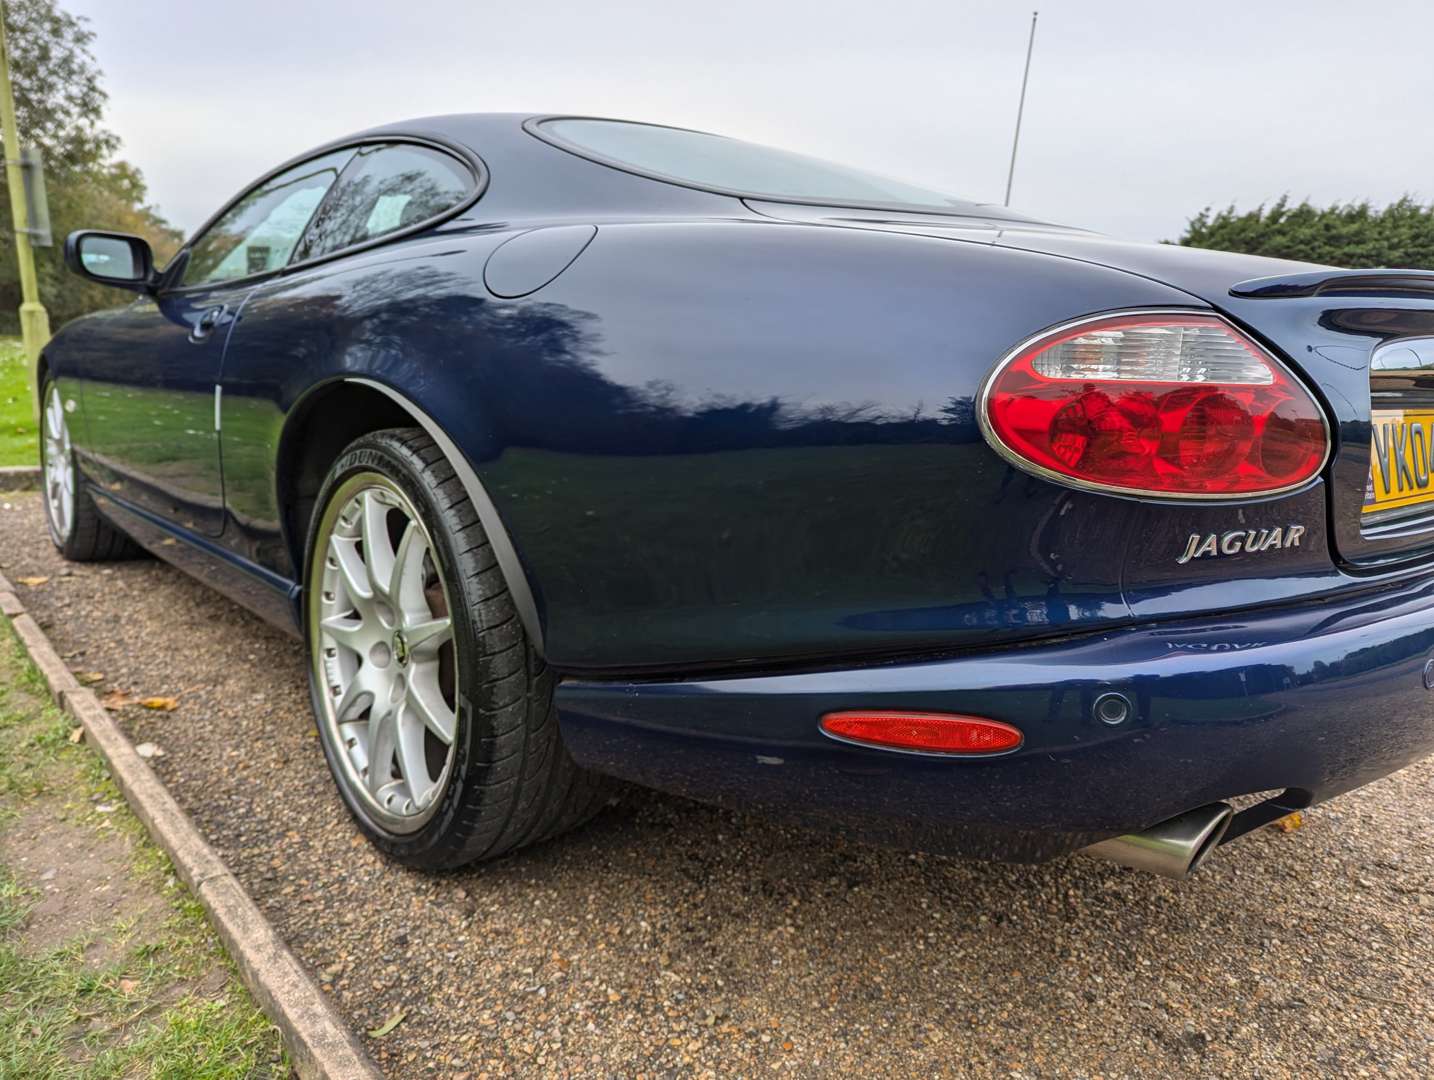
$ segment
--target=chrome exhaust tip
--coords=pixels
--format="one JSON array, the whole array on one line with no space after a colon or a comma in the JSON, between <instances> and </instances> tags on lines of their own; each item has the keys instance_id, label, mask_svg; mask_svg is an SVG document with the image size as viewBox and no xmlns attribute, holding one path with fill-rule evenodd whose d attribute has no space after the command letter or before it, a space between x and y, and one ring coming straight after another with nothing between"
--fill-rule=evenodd
<instances>
[{"instance_id":1,"label":"chrome exhaust tip","mask_svg":"<svg viewBox=\"0 0 1434 1080\"><path fill-rule=\"evenodd\" d=\"M1174 879L1184 879L1194 872L1222 839L1231 822L1234 811L1228 803L1218 802L1181 814L1140 833L1120 836L1082 848L1082 853Z\"/></svg>"}]
</instances>

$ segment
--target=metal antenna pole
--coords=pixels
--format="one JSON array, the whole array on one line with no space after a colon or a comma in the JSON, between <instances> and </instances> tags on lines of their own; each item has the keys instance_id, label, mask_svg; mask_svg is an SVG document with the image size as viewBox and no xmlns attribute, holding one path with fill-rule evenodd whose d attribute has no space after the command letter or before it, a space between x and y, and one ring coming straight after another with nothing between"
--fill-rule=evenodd
<instances>
[{"instance_id":1,"label":"metal antenna pole","mask_svg":"<svg viewBox=\"0 0 1434 1080\"><path fill-rule=\"evenodd\" d=\"M1029 40L1021 88L1006 189L1004 206L1009 207L1010 203L1022 121L1038 17L1038 11L1033 11Z\"/></svg>"}]
</instances>

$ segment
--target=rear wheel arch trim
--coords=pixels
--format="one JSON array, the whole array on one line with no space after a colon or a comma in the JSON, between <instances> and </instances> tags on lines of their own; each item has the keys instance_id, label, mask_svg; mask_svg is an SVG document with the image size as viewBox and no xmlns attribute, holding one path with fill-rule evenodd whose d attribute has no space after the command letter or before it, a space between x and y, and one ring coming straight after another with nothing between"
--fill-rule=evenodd
<instances>
[{"instance_id":1,"label":"rear wheel arch trim","mask_svg":"<svg viewBox=\"0 0 1434 1080\"><path fill-rule=\"evenodd\" d=\"M522 563L494 504L467 458L437 423L415 403L399 392L379 381L362 377L351 377L341 380L380 392L404 410L434 440L450 463L473 504L494 552L499 567L531 644L539 656L545 656L543 633L535 599Z\"/></svg>"}]
</instances>

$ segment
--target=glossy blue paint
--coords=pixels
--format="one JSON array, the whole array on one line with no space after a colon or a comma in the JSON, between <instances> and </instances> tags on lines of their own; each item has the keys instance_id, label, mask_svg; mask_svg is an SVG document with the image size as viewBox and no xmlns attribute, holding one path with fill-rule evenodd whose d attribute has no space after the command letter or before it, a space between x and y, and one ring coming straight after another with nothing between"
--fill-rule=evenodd
<instances>
[{"instance_id":1,"label":"glossy blue paint","mask_svg":"<svg viewBox=\"0 0 1434 1080\"><path fill-rule=\"evenodd\" d=\"M94 495L104 514L123 529L133 539L211 587L229 596L264 619L281 626L288 626L296 617L296 605L300 592L299 586L287 578L243 558L209 538L200 536L169 518L149 511L110 492L93 487Z\"/></svg>"},{"instance_id":2,"label":"glossy blue paint","mask_svg":"<svg viewBox=\"0 0 1434 1080\"><path fill-rule=\"evenodd\" d=\"M579 256L596 235L597 227L589 225L569 225L540 228L518 234L500 245L489 257L484 267L484 284L493 295L500 298L513 299L528 295L549 284Z\"/></svg>"},{"instance_id":3,"label":"glossy blue paint","mask_svg":"<svg viewBox=\"0 0 1434 1080\"><path fill-rule=\"evenodd\" d=\"M1434 710L1422 673L1434 650L1434 580L1400 589L1368 592L1332 602L1184 620L1012 649L980 650L942 661L755 677L643 682L567 681L557 691L564 740L579 762L648 786L901 847L992 858L1038 860L1158 823L1187 809L1242 795L1286 788L1292 805L1305 806L1362 785L1434 751ZM818 733L818 718L840 708L955 712L1005 721L1022 729L1026 742L1010 755L965 760L887 752L836 743ZM1122 693L1133 706L1129 721L1112 728L1094 716L1094 701L1108 691Z\"/></svg>"},{"instance_id":4,"label":"glossy blue paint","mask_svg":"<svg viewBox=\"0 0 1434 1080\"><path fill-rule=\"evenodd\" d=\"M1369 469L1369 352L1392 337L1434 333L1434 301L1418 291L1313 289L1307 265L1115 241L978 207L945 214L787 204L680 187L585 160L531 136L516 116L448 116L377 129L351 139L415 138L460 154L483 177L482 195L438 222L363 248L200 292L167 289L62 329L44 361L82 405L75 426L83 475L116 520L154 550L292 630L309 512L331 433L420 419L450 440L490 530L511 546L504 574L531 598L526 621L550 663L569 680L559 693L565 733L589 765L703 798L871 825L877 835L927 847L1042 856L1224 796L1288 785L1324 798L1428 751L1428 704L1410 688L1425 660L1431 532L1375 538L1360 530L1359 507ZM1213 506L1076 491L1010 468L981 439L972 402L995 359L1042 328L1101 311L1170 307L1222 311L1292 363L1330 412L1336 453L1321 479L1290 495ZM815 729L820 710L882 704L984 713L1022 726L1028 745L1002 762L939 762L829 743ZM1190 535L1302 526L1300 547L1177 563ZM1140 718L1124 731L1090 729L1082 711L1102 685L1129 687ZM1372 731L1357 691L1403 710ZM1232 296L1236 284L1273 277L1293 283ZM214 432L214 388L222 388L222 431Z\"/></svg>"},{"instance_id":5,"label":"glossy blue paint","mask_svg":"<svg viewBox=\"0 0 1434 1080\"><path fill-rule=\"evenodd\" d=\"M1008 241L1023 247L1102 265L1115 265L1160 279L1218 307L1246 329L1294 361L1320 395L1337 430L1336 450L1329 473L1334 560L1342 569L1359 572L1413 565L1434 553L1434 529L1430 525L1391 536L1363 535L1359 515L1370 473L1370 357L1385 341L1434 335L1434 293L1428 272L1310 270L1307 264L1153 245L1120 244L1103 238L1049 234ZM1343 578L1329 578L1315 588L1338 588ZM1245 271L1264 280L1236 280Z\"/></svg>"},{"instance_id":6,"label":"glossy blue paint","mask_svg":"<svg viewBox=\"0 0 1434 1080\"><path fill-rule=\"evenodd\" d=\"M170 517L190 531L213 537L223 531L225 519L219 435L215 428L214 394L226 339L245 291L226 288L140 298L122 308L81 319L67 326L59 346L46 352L61 372L74 380L83 411L84 438L80 446L88 470L106 489L147 510ZM66 355L84 356L83 366L65 364Z\"/></svg>"}]
</instances>

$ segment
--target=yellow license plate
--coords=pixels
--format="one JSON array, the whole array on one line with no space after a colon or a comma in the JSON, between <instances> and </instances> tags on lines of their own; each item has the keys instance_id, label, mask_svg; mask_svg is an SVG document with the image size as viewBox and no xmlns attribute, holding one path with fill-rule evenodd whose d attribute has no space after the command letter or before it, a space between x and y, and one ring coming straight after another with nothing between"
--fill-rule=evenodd
<instances>
[{"instance_id":1,"label":"yellow license plate","mask_svg":"<svg viewBox=\"0 0 1434 1080\"><path fill-rule=\"evenodd\" d=\"M1434 499L1434 411L1376 410L1371 415L1371 469L1363 511L1367 513L1411 506Z\"/></svg>"}]
</instances>

